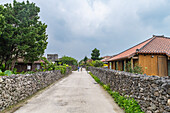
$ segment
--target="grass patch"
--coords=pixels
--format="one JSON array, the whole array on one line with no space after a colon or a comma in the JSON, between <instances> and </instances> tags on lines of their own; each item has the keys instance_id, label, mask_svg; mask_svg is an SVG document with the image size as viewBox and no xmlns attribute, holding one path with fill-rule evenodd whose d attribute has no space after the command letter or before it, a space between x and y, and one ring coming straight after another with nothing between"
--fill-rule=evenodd
<instances>
[{"instance_id":1,"label":"grass patch","mask_svg":"<svg viewBox=\"0 0 170 113\"><path fill-rule=\"evenodd\" d=\"M141 109L140 105L138 103L134 98L130 98L130 97L120 95L119 92L113 92L110 88L110 86L102 83L98 77L94 75L90 72L88 73L93 77L95 81L99 84L113 97L115 102L127 113L144 113Z\"/></svg>"}]
</instances>

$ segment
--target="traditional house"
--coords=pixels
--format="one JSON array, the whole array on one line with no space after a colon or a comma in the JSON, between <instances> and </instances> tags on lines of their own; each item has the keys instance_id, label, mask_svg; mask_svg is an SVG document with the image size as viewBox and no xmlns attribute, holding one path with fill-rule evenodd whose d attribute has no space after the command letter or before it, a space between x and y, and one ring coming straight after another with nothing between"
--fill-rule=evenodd
<instances>
[{"instance_id":1,"label":"traditional house","mask_svg":"<svg viewBox=\"0 0 170 113\"><path fill-rule=\"evenodd\" d=\"M47 59L49 62L53 62L54 63L58 62L59 58L58 59L58 54L47 54Z\"/></svg>"},{"instance_id":2,"label":"traditional house","mask_svg":"<svg viewBox=\"0 0 170 113\"><path fill-rule=\"evenodd\" d=\"M131 68L133 69L136 64L139 64L142 68L144 72L143 74L149 75L166 76L170 76L170 38L162 36L157 36L153 35L153 37L131 48L126 50L107 60L109 63L109 69L113 69L117 70L126 71L126 64L129 62L131 62Z\"/></svg>"},{"instance_id":3,"label":"traditional house","mask_svg":"<svg viewBox=\"0 0 170 113\"><path fill-rule=\"evenodd\" d=\"M106 56L102 57L103 58L99 61L102 61L104 63L104 67L107 68L108 68L108 64L107 60L111 58L113 56Z\"/></svg>"},{"instance_id":4,"label":"traditional house","mask_svg":"<svg viewBox=\"0 0 170 113\"><path fill-rule=\"evenodd\" d=\"M33 63L29 62L23 62L25 61L21 58L20 57L17 61L16 65L15 66L16 70L17 68L17 72L21 72L25 71L23 72L30 71L35 71L41 69L42 69L41 63L45 64L43 63L46 63L42 60L34 61Z\"/></svg>"},{"instance_id":5,"label":"traditional house","mask_svg":"<svg viewBox=\"0 0 170 113\"><path fill-rule=\"evenodd\" d=\"M102 62L107 64L108 62L106 61L112 57L110 56L106 56L102 57L103 58L99 61L103 61Z\"/></svg>"}]
</instances>

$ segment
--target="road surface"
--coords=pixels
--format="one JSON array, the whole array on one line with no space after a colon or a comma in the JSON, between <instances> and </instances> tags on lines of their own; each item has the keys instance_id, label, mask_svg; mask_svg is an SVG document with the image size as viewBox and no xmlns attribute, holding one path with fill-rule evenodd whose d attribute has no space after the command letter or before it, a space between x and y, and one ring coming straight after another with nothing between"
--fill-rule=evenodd
<instances>
[{"instance_id":1,"label":"road surface","mask_svg":"<svg viewBox=\"0 0 170 113\"><path fill-rule=\"evenodd\" d=\"M81 73L81 70L80 72L74 71L72 74L56 83L52 86L38 95L29 100L27 104L26 104L15 112L16 113L123 113L123 112L114 102L111 96L100 86L94 80L84 69Z\"/></svg>"}]
</instances>

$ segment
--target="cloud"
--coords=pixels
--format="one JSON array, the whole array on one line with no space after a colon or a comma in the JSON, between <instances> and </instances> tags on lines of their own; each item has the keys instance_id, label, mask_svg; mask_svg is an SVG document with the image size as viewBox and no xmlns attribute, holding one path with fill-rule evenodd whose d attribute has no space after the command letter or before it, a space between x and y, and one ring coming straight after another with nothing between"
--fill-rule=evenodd
<instances>
[{"instance_id":1,"label":"cloud","mask_svg":"<svg viewBox=\"0 0 170 113\"><path fill-rule=\"evenodd\" d=\"M166 0L136 0L138 1L130 0L47 0L30 0L36 3L41 9L40 15L42 21L46 23L48 27L49 43L47 48L46 53L57 53L61 56L66 55L74 57L78 59L82 59L86 55L90 57L91 51L92 49L96 48L100 49L102 56L107 55L112 55L116 54L145 40L149 38L154 34L163 34L166 36L170 36L169 30L170 22L170 14L169 9L170 1ZM11 2L11 0L1 0L2 3Z\"/></svg>"}]
</instances>

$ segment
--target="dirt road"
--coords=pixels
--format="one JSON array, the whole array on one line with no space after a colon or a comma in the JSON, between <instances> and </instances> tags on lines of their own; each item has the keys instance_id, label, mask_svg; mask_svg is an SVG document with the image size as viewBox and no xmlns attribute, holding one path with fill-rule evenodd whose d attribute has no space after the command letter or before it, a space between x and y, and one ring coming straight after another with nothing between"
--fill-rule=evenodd
<instances>
[{"instance_id":1,"label":"dirt road","mask_svg":"<svg viewBox=\"0 0 170 113\"><path fill-rule=\"evenodd\" d=\"M123 112L114 102L110 95L94 81L92 77L84 70L81 72L73 72L72 74L58 82L48 89L44 91L40 94L28 101L29 102L15 112L16 113L123 113Z\"/></svg>"}]
</instances>

